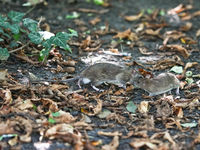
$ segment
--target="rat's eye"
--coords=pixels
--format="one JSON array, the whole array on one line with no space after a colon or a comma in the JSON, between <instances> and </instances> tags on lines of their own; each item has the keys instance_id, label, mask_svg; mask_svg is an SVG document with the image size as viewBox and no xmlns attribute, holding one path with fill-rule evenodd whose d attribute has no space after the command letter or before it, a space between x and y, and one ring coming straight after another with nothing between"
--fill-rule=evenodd
<instances>
[{"instance_id":1,"label":"rat's eye","mask_svg":"<svg viewBox=\"0 0 200 150\"><path fill-rule=\"evenodd\" d=\"M141 82L137 81L137 85L138 84Z\"/></svg>"}]
</instances>

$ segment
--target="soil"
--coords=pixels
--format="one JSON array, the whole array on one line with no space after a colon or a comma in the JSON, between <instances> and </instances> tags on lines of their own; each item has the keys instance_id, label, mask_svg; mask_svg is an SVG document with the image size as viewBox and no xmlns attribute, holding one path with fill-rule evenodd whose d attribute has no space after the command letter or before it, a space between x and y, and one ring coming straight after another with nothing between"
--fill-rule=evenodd
<instances>
[{"instance_id":1,"label":"soil","mask_svg":"<svg viewBox=\"0 0 200 150\"><path fill-rule=\"evenodd\" d=\"M138 20L132 22L124 20L124 16L131 15L137 15L143 10L151 8L157 8L167 10L174 8L180 4L192 4L193 8L189 13L193 13L199 10L200 1L184 0L138 0L140 1L132 0L109 0L110 6L108 7L98 6L91 2L86 2L86 0L74 0L70 1L60 0L47 0L48 5L44 5L43 3L39 4L30 12L25 16L38 21L42 15L44 19L41 24L47 23L50 27L50 31L54 33L61 31L68 32L68 28L76 30L79 34L79 37L72 40L79 42L85 40L88 35L92 36L92 40L99 40L101 44L101 49L107 50L113 38L113 36L117 34L117 31L123 32L129 28L136 29L136 25L142 22ZM59 51L62 55L63 59L68 59L69 57L77 62L76 67L76 71L72 74L76 76L82 70L91 64L91 60L99 62L114 62L123 66L126 63L135 61L142 63L141 58L146 56L142 55L139 50L139 46L137 44L131 48L128 46L125 41L115 47L122 51L131 54L132 58L130 59L125 59L121 56L109 55L96 52L98 51L90 52L86 52L71 44L72 53L59 49ZM18 70L26 70L32 73L38 77L41 77L47 79L60 78L66 75L66 73L60 73L56 74L49 71L46 68L50 67L55 68L57 64L53 63L47 67L38 67L22 61L12 56L7 61L0 65L0 69L8 69L8 73L16 73L15 78L20 80L24 75L20 74ZM103 121L97 117L89 117L95 125L92 131L88 130L87 133L94 141L102 140L103 144L108 144L112 141L113 137L100 136L96 133L99 131L109 132L118 131L125 135L127 134L125 125L112 121L108 121L117 125L113 128L108 128L104 129L100 127L109 122ZM185 133L181 132L179 128L166 129L162 122L157 122L154 127L161 129L163 132L167 130L172 135L181 135L174 141L180 145L180 149L188 149L192 148L196 149L200 149L200 144L192 145L193 139L191 135L195 134L198 135L199 131L199 127L195 127ZM22 7L22 4L27 1L17 0L10 3L0 1L0 13L5 15L10 11L26 12L31 8L27 7ZM153 51L154 55L150 55L151 59L159 55L158 47L163 44L163 40L160 38L156 38L150 39L142 38L139 40L143 42L143 47L147 48L149 53ZM200 62L199 44L195 44L190 46L192 50L196 50L186 59L181 55L178 55L184 63L191 62ZM186 32L187 36L198 42L200 40L196 36L196 32L200 26L200 17L195 17L189 21L193 23L192 29ZM141 89L135 89L128 95L135 104L140 104L140 102L145 100L142 96L142 94L149 94ZM32 136L32 143L22 143L22 149L36 149L33 144L39 141L39 132L33 132ZM59 149L73 149L73 146L66 146L63 141L52 140L50 150ZM79 19L86 23L82 26L75 24L74 19L66 19L66 15L71 15L73 11L77 11L81 15ZM120 139L119 142L118 150L124 149L125 150L132 149L129 143L135 138L131 137L127 139ZM169 26L163 28L160 33L160 36L167 31L175 30L179 30L181 24L185 25L187 21L181 21L178 25L173 23ZM192 116L189 122L198 122L199 118L197 114L199 113L197 108L190 114L188 109L184 109L184 116ZM105 22L108 22L110 30L114 31L108 34L100 35L95 34L95 30L99 30L103 26L105 26ZM93 13L91 16L84 12L78 11L79 8L92 9L100 11L107 8L109 11L105 13ZM88 22L98 16L102 20L95 25L92 25ZM79 89L75 82L69 83L71 91ZM169 71L170 67L164 70L158 70L152 71L155 75L165 71ZM199 67L189 69L195 74L199 74ZM82 113L79 111L72 110L72 115L76 116ZM148 111L152 114L156 114L156 108L153 107ZM88 85L84 85L83 88L88 88L90 92L94 92L92 88ZM169 43L172 44L182 44L180 40ZM149 131L148 133L149 137L157 131ZM180 96L184 98L184 91L180 90ZM109 86L101 86L101 88L109 89ZM124 114L128 121L130 116ZM90 31L87 35L83 35L86 31ZM43 142L48 142L48 139L44 139ZM137 122L132 123L137 126ZM175 95L175 91L171 92ZM158 16L158 23L160 18ZM150 66L145 64L146 67Z\"/></svg>"}]
</instances>

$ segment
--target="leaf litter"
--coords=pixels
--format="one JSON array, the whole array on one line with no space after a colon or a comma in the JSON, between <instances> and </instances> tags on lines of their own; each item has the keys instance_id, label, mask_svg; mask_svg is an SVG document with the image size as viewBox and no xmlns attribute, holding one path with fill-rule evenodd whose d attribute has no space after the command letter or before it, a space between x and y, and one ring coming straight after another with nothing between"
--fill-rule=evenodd
<instances>
[{"instance_id":1,"label":"leaf litter","mask_svg":"<svg viewBox=\"0 0 200 150\"><path fill-rule=\"evenodd\" d=\"M66 84L56 83L47 85L43 84L32 84L29 80L21 82L14 73L10 73L8 69L0 70L1 77L0 90L1 103L0 114L0 134L1 138L13 137L6 144L1 141L2 147L13 146L31 142L33 133L39 133L39 142L55 139L70 144L75 150L84 149L101 149L110 150L116 149L122 145L123 140L130 139L128 144L131 148L158 149L183 149L188 144L193 148L200 143L200 132L194 133L193 129L196 129L199 124L199 117L198 112L200 104L199 101L199 73L195 70L199 69L199 63L189 58L194 55L192 51L195 47L197 37L200 35L199 28L193 36L187 33L193 29L192 19L200 15L199 11L191 12L192 5L180 5L168 11L167 17L177 17L180 22L187 20L191 21L184 24L178 24L178 28L169 31L167 27L174 27L174 23L167 20L159 21L159 18L165 19L159 15L159 9L155 9L150 15L143 10L139 13L131 16L125 15L124 18L129 21L140 22L140 23L122 31L112 30L112 24L105 23L106 27L105 30L97 30L87 36L83 36L79 39L74 41L70 39L69 43L78 49L80 54L86 53L88 58L93 51L97 55L103 52L104 56L108 56L108 51L111 58L106 59L111 60L116 57L120 60L130 61L132 57L128 59L121 59L126 54L120 46L130 46L127 41L131 43L133 51L138 51L145 61L141 63L139 57L135 61L129 63L130 66L136 66L142 76L150 79L155 75L154 71L161 71L165 72L176 69L171 69L175 66L181 66L184 68L182 72L174 72L181 77L181 93L180 97L176 97L172 94L162 97L163 96L150 97L144 94L133 85L128 86L126 90L111 85L109 89L103 85L105 91L100 93L93 91L86 86L86 88L75 90L67 83ZM62 72L67 73L66 77L71 77L80 62L73 60L70 56L66 62L58 49L55 48L50 51L48 61L46 64L47 70L57 74ZM90 9L80 8L76 10L83 13L97 13L98 15L88 22L94 26L98 25L101 21L101 15L109 14L109 9L102 9L99 11L95 9ZM34 66L38 66L39 62L34 57L26 56L23 50L19 53L13 54L17 59L27 62ZM137 42L152 41L158 41L161 40L162 45L158 45L158 49L137 44ZM109 40L105 41L100 39L99 36L106 36L111 34L112 39L119 40L114 44ZM194 78L194 83L189 83L186 79L186 73L189 69L194 74L190 77ZM111 49L103 51L98 51L103 45L107 44L112 45ZM85 26L86 20L82 21L75 19L76 25ZM100 137L96 138L87 135L93 130ZM149 60L158 55L162 56L157 59ZM109 142L105 140L105 136L111 137ZM40 50L37 46L33 45L36 50ZM55 69L49 66L54 63ZM190 139L190 143L182 137ZM37 145L42 145L42 143L34 143ZM196 74L197 79L193 77ZM46 143L45 147L50 145ZM146 57L149 55L153 57Z\"/></svg>"}]
</instances>

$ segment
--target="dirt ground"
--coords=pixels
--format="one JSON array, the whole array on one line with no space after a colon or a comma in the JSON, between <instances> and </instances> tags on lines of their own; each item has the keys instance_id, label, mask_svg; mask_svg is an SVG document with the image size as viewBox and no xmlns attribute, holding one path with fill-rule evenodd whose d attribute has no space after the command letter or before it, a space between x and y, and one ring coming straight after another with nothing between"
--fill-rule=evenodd
<instances>
[{"instance_id":1,"label":"dirt ground","mask_svg":"<svg viewBox=\"0 0 200 150\"><path fill-rule=\"evenodd\" d=\"M50 27L50 31L54 33L61 31L68 32L68 28L76 30L79 34L79 38L73 38L73 42L82 43L89 35L94 42L90 48L95 48L101 45L99 49L92 51L86 51L73 44L69 44L72 50L72 53L59 49L63 59L68 60L69 58L77 62L75 68L74 77L92 63L99 62L113 62L122 65L133 62L137 62L136 68L144 69L151 72L156 75L160 73L169 71L173 66L167 67L163 69L159 68L162 64L158 65L158 69L153 68L151 64L146 64L147 61L156 59L163 60L167 57L176 61L180 58L184 68L186 63L191 62L196 62L199 64L194 67L187 69L198 75L200 70L199 65L200 61L199 42L199 36L195 36L200 27L200 16L193 17L189 20L178 20L170 22L171 15L159 16L155 19L142 17L134 21L127 21L124 16L138 15L142 10L153 9L157 9L167 11L181 4L194 6L184 12L192 14L200 10L200 1L190 0L109 0L108 3L111 4L107 7L95 5L94 3L83 0L73 0L69 1L61 0L49 0L47 5L39 4L30 12L25 16L38 21L42 15L43 19L41 25L47 23ZM172 103L164 104L159 101L160 97L156 97L152 99L145 99L143 94L148 95L148 93L141 89L135 89L119 96L129 98L121 104L112 105L105 105L108 103L103 103L103 109L107 109L126 118L124 123L120 122L120 118L116 118L111 120L101 119L96 116L90 116L92 126L92 130L86 130L90 140L95 141L102 140L102 145L111 143L114 136L98 135L98 131L111 132L117 131L122 134L119 139L119 143L118 150L122 149L127 150L136 148L130 143L134 141L148 139L149 143L157 143L149 138L157 133L169 133L172 139L162 135L158 135L158 139L161 138L162 143L157 144L157 149L200 149L200 145L198 140L199 130L199 124L196 127L180 129L176 123L172 124L173 127L166 128L167 118L176 118L174 114L169 113L174 106ZM56 63L50 62L50 66L37 67L29 63L22 61L12 56L8 60L0 65L0 69L8 69L8 73L15 73L14 79L18 80L29 74L22 75L19 71L30 72L40 78L50 79L57 78L59 79L68 74L65 73L54 73L47 68L56 68ZM164 19L164 23L170 24L167 26L163 26L158 35L146 34L142 34L138 35L139 40L129 40L125 38L115 47L121 52L131 54L131 58L127 59L123 56L111 55L98 52L103 50L107 50L113 46L111 44L112 40L118 41L118 38L112 38L119 32L123 32L130 28L134 32L142 22L147 22L150 24L162 24ZM163 44L163 35L168 31L176 30L179 31L181 27L187 24L188 21L193 24L191 29L187 31L182 31L188 37L197 42L196 44L183 44L180 39L169 41L168 44L181 45L190 52L189 58L180 52L167 51L172 53L172 55L165 51L163 52L158 50ZM6 14L11 11L27 12L30 8L20 6L27 1L21 0L17 0L10 3L0 1L0 14ZM136 114L128 112L123 113L129 101L132 101L139 106L145 100L151 104L147 117L138 112ZM193 109L189 107L183 108L184 115L180 121L184 123L188 122L199 123L199 108L199 104L196 104ZM66 146L66 142L62 139L56 140L51 140L44 138L42 142L51 143L50 150L61 149L75 149L73 144ZM33 144L39 142L39 131L33 131L31 135L32 140L31 143L19 143L16 147L21 145L20 149L36 149ZM160 103L164 107L171 107L166 109L168 116L160 117L156 102ZM105 34L99 34L96 32L106 25L104 24L109 24L109 31ZM65 15L70 15L74 12L78 12L81 16L77 19L67 19ZM79 89L75 82L70 82L68 91L74 91ZM185 97L185 90L180 90L181 102L194 99ZM83 113L70 107L68 111L75 117ZM88 84L82 87L88 89L87 93L91 92L95 95L98 94ZM155 149L147 143L140 147L138 145L138 149ZM100 21L93 26L88 22L99 16ZM142 54L140 50L141 47L154 54L148 55ZM96 12L85 12L80 8L89 9L96 10ZM100 99L108 101L107 95L103 95ZM99 87L107 90L110 87L103 85ZM138 134L129 135L130 131L138 132ZM102 149L101 145L97 145L95 149ZM198 92L198 88L190 90L193 92ZM138 131L147 131L147 138L144 133ZM84 135L84 128L79 130ZM160 27L154 27L151 29L156 30ZM200 79L194 78L194 83ZM150 123L154 117L154 124ZM172 91L173 96L175 97L175 91ZM114 87L116 92L119 88ZM132 44L127 44L128 40ZM166 111L161 107L161 111ZM4 149L9 149L12 147L8 147ZM199 94L195 97L199 98ZM2 140L7 141L8 139Z\"/></svg>"}]
</instances>

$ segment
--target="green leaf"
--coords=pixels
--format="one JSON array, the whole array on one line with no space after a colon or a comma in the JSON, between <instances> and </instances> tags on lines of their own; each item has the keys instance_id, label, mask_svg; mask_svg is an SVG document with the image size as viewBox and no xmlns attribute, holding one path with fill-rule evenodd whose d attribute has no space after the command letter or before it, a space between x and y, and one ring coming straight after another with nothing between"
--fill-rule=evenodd
<instances>
[{"instance_id":1,"label":"green leaf","mask_svg":"<svg viewBox=\"0 0 200 150\"><path fill-rule=\"evenodd\" d=\"M193 72L192 74L192 71L187 71L185 75L186 75L186 77L192 76Z\"/></svg>"},{"instance_id":2,"label":"green leaf","mask_svg":"<svg viewBox=\"0 0 200 150\"><path fill-rule=\"evenodd\" d=\"M136 113L137 106L131 101L129 101L128 106L127 104L126 108L129 112Z\"/></svg>"},{"instance_id":3,"label":"green leaf","mask_svg":"<svg viewBox=\"0 0 200 150\"><path fill-rule=\"evenodd\" d=\"M179 74L183 72L183 67L181 66L176 66L172 67L170 71L172 71Z\"/></svg>"},{"instance_id":4,"label":"green leaf","mask_svg":"<svg viewBox=\"0 0 200 150\"><path fill-rule=\"evenodd\" d=\"M70 46L69 47L68 43L64 49L70 51L72 53Z\"/></svg>"},{"instance_id":5,"label":"green leaf","mask_svg":"<svg viewBox=\"0 0 200 150\"><path fill-rule=\"evenodd\" d=\"M112 113L107 109L104 109L104 110L100 112L97 116L102 119L103 118L105 118L110 114Z\"/></svg>"},{"instance_id":6,"label":"green leaf","mask_svg":"<svg viewBox=\"0 0 200 150\"><path fill-rule=\"evenodd\" d=\"M36 44L40 44L42 42L42 38L38 32L32 32L28 34L28 38L29 37L31 42Z\"/></svg>"},{"instance_id":7,"label":"green leaf","mask_svg":"<svg viewBox=\"0 0 200 150\"><path fill-rule=\"evenodd\" d=\"M0 33L4 33L5 32L1 29L3 28L0 28Z\"/></svg>"},{"instance_id":8,"label":"green leaf","mask_svg":"<svg viewBox=\"0 0 200 150\"><path fill-rule=\"evenodd\" d=\"M0 141L4 138L9 138L14 137L19 135L16 134L2 134L4 135L0 136Z\"/></svg>"},{"instance_id":9,"label":"green leaf","mask_svg":"<svg viewBox=\"0 0 200 150\"><path fill-rule=\"evenodd\" d=\"M72 19L80 17L80 14L76 12L73 12L72 15L67 15L66 18L68 19Z\"/></svg>"},{"instance_id":10,"label":"green leaf","mask_svg":"<svg viewBox=\"0 0 200 150\"><path fill-rule=\"evenodd\" d=\"M1 48L0 46L0 60L7 60L9 58L10 54L7 49L8 48Z\"/></svg>"},{"instance_id":11,"label":"green leaf","mask_svg":"<svg viewBox=\"0 0 200 150\"><path fill-rule=\"evenodd\" d=\"M25 13L18 12L12 11L11 10L8 14L8 17L15 23L16 23L20 22L25 15Z\"/></svg>"},{"instance_id":12,"label":"green leaf","mask_svg":"<svg viewBox=\"0 0 200 150\"><path fill-rule=\"evenodd\" d=\"M29 2L22 4L22 6L27 6L25 7L30 6L31 6L33 5Z\"/></svg>"},{"instance_id":13,"label":"green leaf","mask_svg":"<svg viewBox=\"0 0 200 150\"><path fill-rule=\"evenodd\" d=\"M152 14L155 10L155 7L151 7L153 8L150 8L146 10L148 14Z\"/></svg>"},{"instance_id":14,"label":"green leaf","mask_svg":"<svg viewBox=\"0 0 200 150\"><path fill-rule=\"evenodd\" d=\"M21 28L20 27L20 31L24 33L27 33L27 31Z\"/></svg>"},{"instance_id":15,"label":"green leaf","mask_svg":"<svg viewBox=\"0 0 200 150\"><path fill-rule=\"evenodd\" d=\"M67 48L66 40L65 36L62 32L58 32L56 35L56 36L50 38L50 39L54 45L55 43L56 45L61 47L65 49Z\"/></svg>"},{"instance_id":16,"label":"green leaf","mask_svg":"<svg viewBox=\"0 0 200 150\"><path fill-rule=\"evenodd\" d=\"M5 40L1 38L0 37L0 42Z\"/></svg>"},{"instance_id":17,"label":"green leaf","mask_svg":"<svg viewBox=\"0 0 200 150\"><path fill-rule=\"evenodd\" d=\"M5 22L7 19L7 17L2 17L4 16L0 15L0 23L3 22Z\"/></svg>"},{"instance_id":18,"label":"green leaf","mask_svg":"<svg viewBox=\"0 0 200 150\"><path fill-rule=\"evenodd\" d=\"M10 39L11 39L11 36L9 34L5 33L2 34L6 36Z\"/></svg>"},{"instance_id":19,"label":"green leaf","mask_svg":"<svg viewBox=\"0 0 200 150\"><path fill-rule=\"evenodd\" d=\"M14 25L10 25L9 27L11 30L13 34L18 34L19 32L20 26L17 24L12 24Z\"/></svg>"},{"instance_id":20,"label":"green leaf","mask_svg":"<svg viewBox=\"0 0 200 150\"><path fill-rule=\"evenodd\" d=\"M6 29L10 27L10 23L8 22L0 22L0 27L2 27Z\"/></svg>"},{"instance_id":21,"label":"green leaf","mask_svg":"<svg viewBox=\"0 0 200 150\"><path fill-rule=\"evenodd\" d=\"M36 112L37 111L37 107L34 105L33 104L33 108Z\"/></svg>"},{"instance_id":22,"label":"green leaf","mask_svg":"<svg viewBox=\"0 0 200 150\"><path fill-rule=\"evenodd\" d=\"M94 0L94 3L97 5L103 5L104 3L104 1L102 0Z\"/></svg>"},{"instance_id":23,"label":"green leaf","mask_svg":"<svg viewBox=\"0 0 200 150\"><path fill-rule=\"evenodd\" d=\"M23 26L26 27L27 27L31 24L37 24L38 22L29 18L25 18L21 21L23 21Z\"/></svg>"},{"instance_id":24,"label":"green leaf","mask_svg":"<svg viewBox=\"0 0 200 150\"><path fill-rule=\"evenodd\" d=\"M61 115L59 111L54 113L53 112L51 113L53 117L57 117Z\"/></svg>"},{"instance_id":25,"label":"green leaf","mask_svg":"<svg viewBox=\"0 0 200 150\"><path fill-rule=\"evenodd\" d=\"M78 35L77 31L76 31L72 29L67 29L72 33L70 35L71 37L74 36L78 37Z\"/></svg>"},{"instance_id":26,"label":"green leaf","mask_svg":"<svg viewBox=\"0 0 200 150\"><path fill-rule=\"evenodd\" d=\"M165 11L162 9L161 11L160 9L159 15L164 16L165 15Z\"/></svg>"},{"instance_id":27,"label":"green leaf","mask_svg":"<svg viewBox=\"0 0 200 150\"><path fill-rule=\"evenodd\" d=\"M51 48L51 40L49 39L45 40L47 41L42 41L42 46L44 46L46 48Z\"/></svg>"},{"instance_id":28,"label":"green leaf","mask_svg":"<svg viewBox=\"0 0 200 150\"><path fill-rule=\"evenodd\" d=\"M37 24L30 24L27 28L32 32L36 32L37 30Z\"/></svg>"},{"instance_id":29,"label":"green leaf","mask_svg":"<svg viewBox=\"0 0 200 150\"><path fill-rule=\"evenodd\" d=\"M18 34L14 34L13 37L15 40L16 41L18 41L20 37L21 33L20 31Z\"/></svg>"},{"instance_id":30,"label":"green leaf","mask_svg":"<svg viewBox=\"0 0 200 150\"><path fill-rule=\"evenodd\" d=\"M184 79L186 80L188 84L190 84L194 82L193 78L188 78Z\"/></svg>"},{"instance_id":31,"label":"green leaf","mask_svg":"<svg viewBox=\"0 0 200 150\"><path fill-rule=\"evenodd\" d=\"M13 41L11 41L9 47L12 48L19 46L19 44L17 42Z\"/></svg>"},{"instance_id":32,"label":"green leaf","mask_svg":"<svg viewBox=\"0 0 200 150\"><path fill-rule=\"evenodd\" d=\"M48 121L51 123L56 123L56 122L53 118L49 118Z\"/></svg>"},{"instance_id":33,"label":"green leaf","mask_svg":"<svg viewBox=\"0 0 200 150\"><path fill-rule=\"evenodd\" d=\"M181 126L186 127L191 127L189 128L195 127L199 124L197 123L183 123L185 124L181 124Z\"/></svg>"},{"instance_id":34,"label":"green leaf","mask_svg":"<svg viewBox=\"0 0 200 150\"><path fill-rule=\"evenodd\" d=\"M40 53L39 58L38 60L41 61L43 61L45 57L45 56L49 55L50 49L48 48L44 48L46 49L42 49Z\"/></svg>"}]
</instances>

